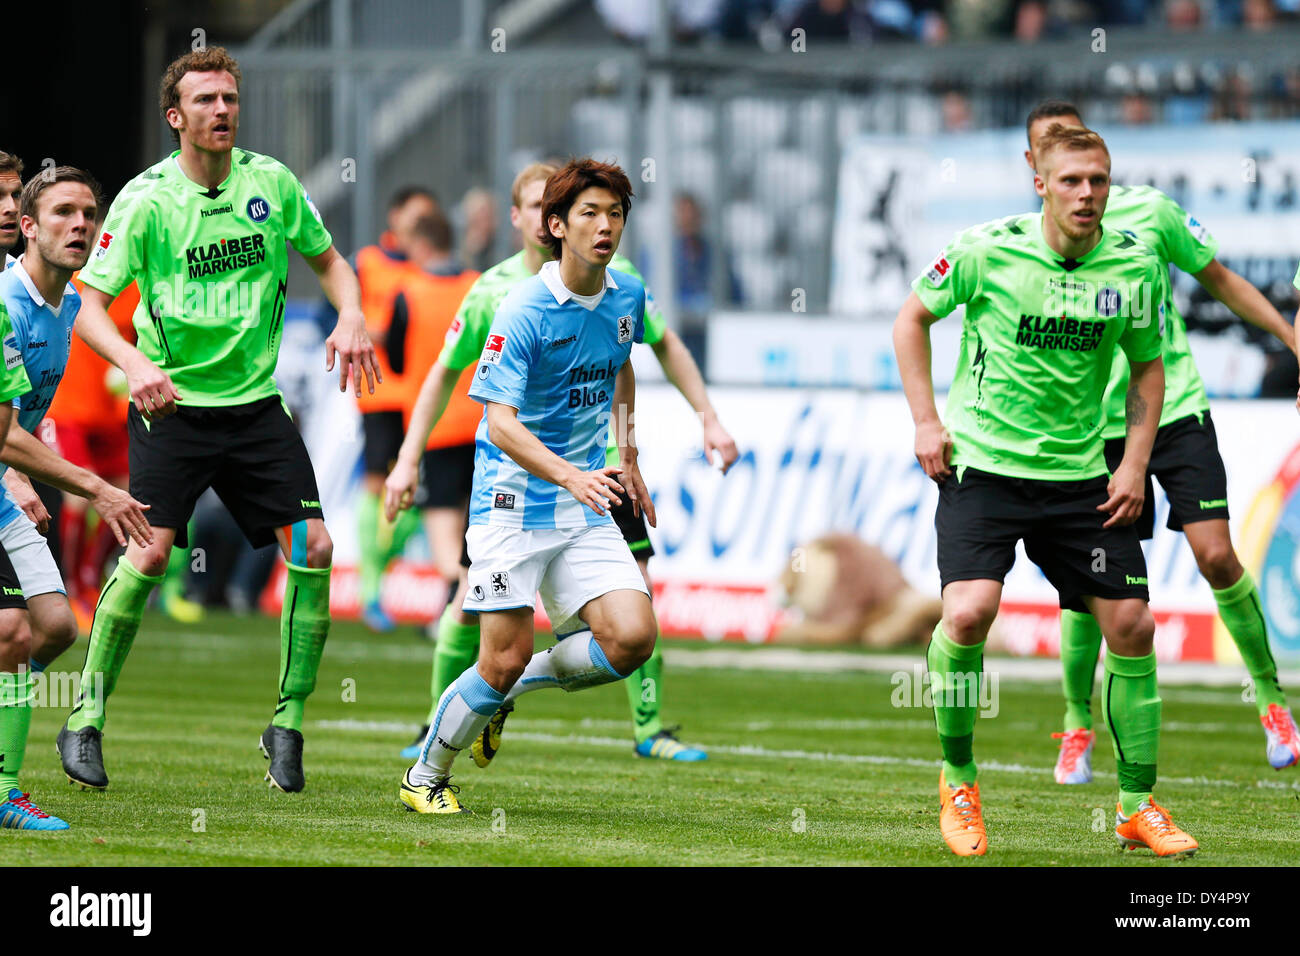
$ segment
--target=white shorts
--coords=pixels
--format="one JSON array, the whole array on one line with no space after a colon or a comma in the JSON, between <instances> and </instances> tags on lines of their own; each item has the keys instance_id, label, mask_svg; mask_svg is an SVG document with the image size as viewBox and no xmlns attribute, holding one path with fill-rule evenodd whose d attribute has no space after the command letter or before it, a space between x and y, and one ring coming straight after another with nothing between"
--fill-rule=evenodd
<instances>
[{"instance_id":1,"label":"white shorts","mask_svg":"<svg viewBox=\"0 0 1300 956\"><path fill-rule=\"evenodd\" d=\"M648 594L640 569L617 526L612 524L566 529L520 529L486 525L472 525L467 529L466 541L471 564L462 610L468 613L534 607L538 592L557 638L585 629L577 613L587 602L615 590L636 590Z\"/></svg>"},{"instance_id":2,"label":"white shorts","mask_svg":"<svg viewBox=\"0 0 1300 956\"><path fill-rule=\"evenodd\" d=\"M47 541L36 529L35 525L23 513L0 530L0 543L7 555L15 571L25 599L52 592L66 594L64 583Z\"/></svg>"}]
</instances>

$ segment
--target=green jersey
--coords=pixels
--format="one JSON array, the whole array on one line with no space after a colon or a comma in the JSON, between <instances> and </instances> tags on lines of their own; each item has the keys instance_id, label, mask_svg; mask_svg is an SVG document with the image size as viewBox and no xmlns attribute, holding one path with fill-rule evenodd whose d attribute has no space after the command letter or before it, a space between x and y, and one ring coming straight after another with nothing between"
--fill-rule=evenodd
<instances>
[{"instance_id":1,"label":"green jersey","mask_svg":"<svg viewBox=\"0 0 1300 956\"><path fill-rule=\"evenodd\" d=\"M98 244L81 277L86 284L114 297L135 280L143 298L134 318L140 350L170 375L186 406L222 406L248 403L279 394L273 378L280 344L288 274L287 243L308 258L329 250L333 241L300 182L286 166L269 157L236 147L227 179L211 191L188 179L178 164L179 150L130 181L112 203Z\"/></svg>"},{"instance_id":2,"label":"green jersey","mask_svg":"<svg viewBox=\"0 0 1300 956\"><path fill-rule=\"evenodd\" d=\"M0 347L3 355L3 365L0 369L0 401L8 402L33 390L23 363L23 355L13 328L10 316L4 303L0 300Z\"/></svg>"},{"instance_id":3,"label":"green jersey","mask_svg":"<svg viewBox=\"0 0 1300 956\"><path fill-rule=\"evenodd\" d=\"M448 332L446 342L437 360L450 370L459 371L477 362L482 354L497 308L513 288L533 275L525 267L523 250L485 271L475 282L466 295ZM666 332L666 321L647 290L646 297L644 342L652 346L662 340ZM632 275L644 284L643 278L630 261L616 253L608 264L611 269ZM611 427L607 447L607 465L617 465L619 459L616 437Z\"/></svg>"},{"instance_id":4,"label":"green jersey","mask_svg":"<svg viewBox=\"0 0 1300 956\"><path fill-rule=\"evenodd\" d=\"M1041 214L1025 214L977 226L960 233L912 287L924 307L939 318L966 304L958 361L943 420L953 440L952 463L1004 476L1044 480L1082 480L1107 473L1100 436L1105 419L1102 401L1114 354L1120 349L1132 361L1148 361L1161 356L1158 310L1163 302L1162 265L1153 253L1135 238L1106 228L1098 244L1079 260L1063 260L1043 239Z\"/></svg>"},{"instance_id":5,"label":"green jersey","mask_svg":"<svg viewBox=\"0 0 1300 956\"><path fill-rule=\"evenodd\" d=\"M1170 262L1191 275L1201 271L1214 259L1219 245L1206 228L1163 192L1150 186L1112 186L1103 221L1107 228L1135 236L1158 256L1166 273ZM1161 426L1189 416L1204 413L1209 407L1206 391L1190 350L1184 321L1173 303L1170 286L1166 283L1163 336L1163 357L1166 387L1160 422ZM1125 407L1130 367L1120 354L1116 355L1106 393L1107 421L1102 434L1105 439L1122 437L1126 434Z\"/></svg>"}]
</instances>

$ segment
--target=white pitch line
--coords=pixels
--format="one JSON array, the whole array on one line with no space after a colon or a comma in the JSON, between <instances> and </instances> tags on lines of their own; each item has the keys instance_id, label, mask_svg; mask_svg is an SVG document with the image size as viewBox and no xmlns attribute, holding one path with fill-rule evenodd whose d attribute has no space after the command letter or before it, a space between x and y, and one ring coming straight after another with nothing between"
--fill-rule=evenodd
<instances>
[{"instance_id":1,"label":"white pitch line","mask_svg":"<svg viewBox=\"0 0 1300 956\"><path fill-rule=\"evenodd\" d=\"M776 749L751 745L730 745L708 744L710 752L743 757L868 765L905 766L932 769L941 766L941 761L883 755L807 751L799 749ZM510 733L510 739L555 745L589 746L625 749L628 745L628 739L590 736L575 734L561 735L524 731ZM354 731L412 731L413 725L395 722L332 720L315 722L320 728ZM1052 773L1051 767L1036 767L992 761L980 761L981 770L1019 774L1047 776ZM1177 777L1163 776L1161 782L1179 784L1238 788L1250 785L1243 782L1202 777ZM1290 784L1277 781L1255 780L1255 787L1265 789L1300 790L1300 781ZM1094 777L1114 779L1114 774L1095 772Z\"/></svg>"}]
</instances>

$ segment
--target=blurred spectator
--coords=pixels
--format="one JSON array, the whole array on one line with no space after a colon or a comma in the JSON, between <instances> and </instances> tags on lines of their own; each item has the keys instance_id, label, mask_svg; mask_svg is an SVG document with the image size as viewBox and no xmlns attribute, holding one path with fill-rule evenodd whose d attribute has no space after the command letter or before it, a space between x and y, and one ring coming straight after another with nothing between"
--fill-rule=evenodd
<instances>
[{"instance_id":1,"label":"blurred spectator","mask_svg":"<svg viewBox=\"0 0 1300 956\"><path fill-rule=\"evenodd\" d=\"M745 7L757 4L730 4L722 0L670 0L669 6L674 34L680 39L691 39L712 31L726 20L731 29L735 29L733 17L746 24L750 21L745 10L734 11L726 8L734 6ZM622 40L641 43L653 35L658 27L659 3L642 0L595 0L595 8L609 30Z\"/></svg>"},{"instance_id":2,"label":"blurred spectator","mask_svg":"<svg viewBox=\"0 0 1300 956\"><path fill-rule=\"evenodd\" d=\"M1120 104L1120 121L1125 125L1148 125L1154 121L1154 112L1152 103L1149 97L1144 94L1136 92L1131 92L1124 95Z\"/></svg>"},{"instance_id":3,"label":"blurred spectator","mask_svg":"<svg viewBox=\"0 0 1300 956\"><path fill-rule=\"evenodd\" d=\"M476 187L469 190L461 201L460 217L463 221L462 233L463 237L460 257L466 268L481 272L495 264L497 259L494 249L498 218L496 200L488 190Z\"/></svg>"},{"instance_id":4,"label":"blurred spectator","mask_svg":"<svg viewBox=\"0 0 1300 956\"><path fill-rule=\"evenodd\" d=\"M1202 23L1202 9L1200 3L1195 0L1168 0L1165 11L1166 25L1173 31L1190 31L1199 29Z\"/></svg>"},{"instance_id":5,"label":"blurred spectator","mask_svg":"<svg viewBox=\"0 0 1300 956\"><path fill-rule=\"evenodd\" d=\"M1014 34L1016 40L1023 43L1030 43L1038 41L1044 33L1047 23L1047 6L1040 0L1030 0L1020 4L1016 11L1015 19Z\"/></svg>"},{"instance_id":6,"label":"blurred spectator","mask_svg":"<svg viewBox=\"0 0 1300 956\"><path fill-rule=\"evenodd\" d=\"M1278 20L1277 11L1272 0L1244 0L1242 20L1244 26L1248 29L1256 31L1266 31L1275 26Z\"/></svg>"},{"instance_id":7,"label":"blurred spectator","mask_svg":"<svg viewBox=\"0 0 1300 956\"><path fill-rule=\"evenodd\" d=\"M674 203L674 258L676 273L678 305L684 316L694 319L705 319L713 307L712 282L714 249L703 228L703 213L697 199L689 193L677 193ZM739 284L728 262L725 267L727 271L727 295L730 302L739 302L741 298ZM642 263L648 286L653 290L655 282L653 262L648 255L642 255Z\"/></svg>"},{"instance_id":8,"label":"blurred spectator","mask_svg":"<svg viewBox=\"0 0 1300 956\"><path fill-rule=\"evenodd\" d=\"M943 94L941 105L943 121L943 128L945 132L961 132L970 130L974 128L972 109L968 98L958 90L951 90Z\"/></svg>"},{"instance_id":9,"label":"blurred spectator","mask_svg":"<svg viewBox=\"0 0 1300 956\"><path fill-rule=\"evenodd\" d=\"M1248 71L1239 69L1229 72L1215 94L1210 117L1211 121L1246 121L1252 117L1252 77Z\"/></svg>"},{"instance_id":10,"label":"blurred spectator","mask_svg":"<svg viewBox=\"0 0 1300 956\"><path fill-rule=\"evenodd\" d=\"M963 41L979 40L1001 35L1011 35L1014 15L1014 0L949 0L946 6L947 20L954 40Z\"/></svg>"},{"instance_id":11,"label":"blurred spectator","mask_svg":"<svg viewBox=\"0 0 1300 956\"><path fill-rule=\"evenodd\" d=\"M848 40L856 42L869 42L872 35L870 22L864 10L850 0L805 0L788 22L787 31L802 29L808 39L837 40Z\"/></svg>"}]
</instances>

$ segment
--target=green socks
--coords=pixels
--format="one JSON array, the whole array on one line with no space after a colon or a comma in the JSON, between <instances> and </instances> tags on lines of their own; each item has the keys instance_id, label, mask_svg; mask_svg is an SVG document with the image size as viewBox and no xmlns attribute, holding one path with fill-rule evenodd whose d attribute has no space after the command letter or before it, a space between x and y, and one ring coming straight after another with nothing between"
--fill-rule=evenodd
<instances>
[{"instance_id":1,"label":"green socks","mask_svg":"<svg viewBox=\"0 0 1300 956\"><path fill-rule=\"evenodd\" d=\"M399 512L397 522L389 523L384 513L384 505L382 496L363 492L360 497L358 516L359 524L359 598L362 608L379 601L383 574L389 563L404 551L407 542L420 526L420 515L417 509L407 509Z\"/></svg>"},{"instance_id":2,"label":"green socks","mask_svg":"<svg viewBox=\"0 0 1300 956\"><path fill-rule=\"evenodd\" d=\"M449 603L441 616L432 667L431 688L431 709L427 723L434 724L438 703L443 693L457 678L474 664L478 656L480 632L478 624L466 625L457 621L458 613L453 603Z\"/></svg>"},{"instance_id":3,"label":"green socks","mask_svg":"<svg viewBox=\"0 0 1300 956\"><path fill-rule=\"evenodd\" d=\"M75 731L91 726L101 731L104 725L106 700L113 690L137 633L149 595L163 577L144 575L123 556L102 592L95 613L81 681L79 700L67 722L68 729Z\"/></svg>"},{"instance_id":4,"label":"green socks","mask_svg":"<svg viewBox=\"0 0 1300 956\"><path fill-rule=\"evenodd\" d=\"M317 673L330 624L329 607L330 569L310 569L287 562L288 576L281 618L281 658L279 678L279 696L272 724L279 727L301 731L305 701L314 689Z\"/></svg>"},{"instance_id":5,"label":"green socks","mask_svg":"<svg viewBox=\"0 0 1300 956\"><path fill-rule=\"evenodd\" d=\"M1062 684L1066 707L1064 730L1092 729L1091 703L1096 665L1103 637L1099 626L1091 614L1062 609L1060 619L1061 636L1060 655L1062 666Z\"/></svg>"},{"instance_id":6,"label":"green socks","mask_svg":"<svg viewBox=\"0 0 1300 956\"><path fill-rule=\"evenodd\" d=\"M658 640L650 658L625 679L624 684L633 716L635 740L639 744L663 730L660 717L661 701L661 686L663 659Z\"/></svg>"},{"instance_id":7,"label":"green socks","mask_svg":"<svg viewBox=\"0 0 1300 956\"><path fill-rule=\"evenodd\" d=\"M7 800L9 791L18 786L18 776L22 766L32 713L31 702L30 672L25 670L21 673L0 672L0 802Z\"/></svg>"},{"instance_id":8,"label":"green socks","mask_svg":"<svg viewBox=\"0 0 1300 956\"><path fill-rule=\"evenodd\" d=\"M1155 651L1143 657L1122 657L1108 650L1105 659L1105 676L1103 686L1103 712L1111 734L1120 786L1121 813L1132 817L1143 801L1149 800L1155 784L1162 704L1157 687Z\"/></svg>"},{"instance_id":9,"label":"green socks","mask_svg":"<svg viewBox=\"0 0 1300 956\"><path fill-rule=\"evenodd\" d=\"M378 495L364 492L360 496L358 508L359 532L359 601L363 608L378 601L382 576L386 563L387 542L380 541L380 524L385 522L381 513L382 504Z\"/></svg>"},{"instance_id":10,"label":"green socks","mask_svg":"<svg viewBox=\"0 0 1300 956\"><path fill-rule=\"evenodd\" d=\"M930 686L936 723L943 753L945 781L949 786L975 782L977 770L973 757L973 731L978 709L984 642L970 646L958 645L945 635L941 621L935 628L927 653Z\"/></svg>"},{"instance_id":11,"label":"green socks","mask_svg":"<svg viewBox=\"0 0 1300 956\"><path fill-rule=\"evenodd\" d=\"M1254 682L1258 712L1263 717L1271 703L1286 708L1286 699L1278 682L1276 665L1269 648L1268 635L1259 595L1249 571L1243 571L1241 578L1228 588L1213 591L1221 618L1234 641Z\"/></svg>"}]
</instances>

